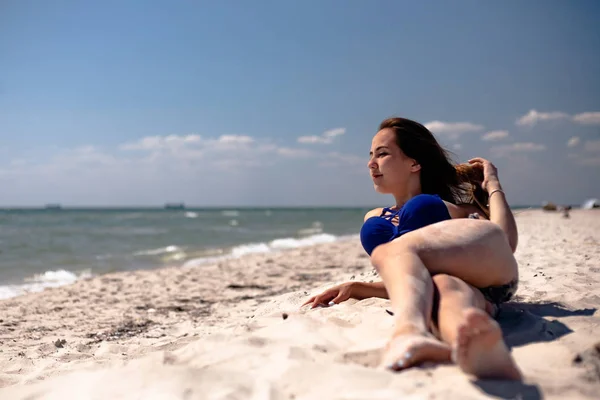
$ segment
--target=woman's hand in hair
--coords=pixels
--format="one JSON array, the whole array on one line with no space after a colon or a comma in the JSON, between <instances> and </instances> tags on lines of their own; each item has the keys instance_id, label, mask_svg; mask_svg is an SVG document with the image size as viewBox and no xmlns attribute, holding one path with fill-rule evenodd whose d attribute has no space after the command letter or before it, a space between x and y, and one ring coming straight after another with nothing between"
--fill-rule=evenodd
<instances>
[{"instance_id":1,"label":"woman's hand in hair","mask_svg":"<svg viewBox=\"0 0 600 400\"><path fill-rule=\"evenodd\" d=\"M518 232L515 219L504 195L496 195L489 198L489 220L499 225L506 235L513 254L516 250L518 242ZM476 168L482 168L484 177L482 188L489 193L493 191L502 189L499 181L496 167L490 162L482 158L473 158L468 162Z\"/></svg>"},{"instance_id":2,"label":"woman's hand in hair","mask_svg":"<svg viewBox=\"0 0 600 400\"><path fill-rule=\"evenodd\" d=\"M501 187L498 176L498 171L494 164L484 158L476 157L468 161L473 167L482 169L484 178L482 184L482 188L488 192L495 189L500 189Z\"/></svg>"}]
</instances>

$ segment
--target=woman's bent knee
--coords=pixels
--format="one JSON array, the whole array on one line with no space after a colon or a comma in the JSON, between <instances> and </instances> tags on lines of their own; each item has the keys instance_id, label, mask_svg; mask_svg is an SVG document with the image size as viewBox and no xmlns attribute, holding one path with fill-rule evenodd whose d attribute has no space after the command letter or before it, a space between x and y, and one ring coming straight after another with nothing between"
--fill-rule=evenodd
<instances>
[{"instance_id":1,"label":"woman's bent knee","mask_svg":"<svg viewBox=\"0 0 600 400\"><path fill-rule=\"evenodd\" d=\"M490 229L492 233L497 240L501 240L506 243L509 248L511 248L511 253L512 251L512 247L511 247L507 236L505 231L497 224L493 222L489 221L485 221L490 225Z\"/></svg>"},{"instance_id":2,"label":"woman's bent knee","mask_svg":"<svg viewBox=\"0 0 600 400\"><path fill-rule=\"evenodd\" d=\"M371 262L375 269L379 271L382 268L384 268L389 265L396 265L408 256L418 255L417 251L418 247L413 238L407 235L404 235L390 242L379 245L371 252Z\"/></svg>"}]
</instances>

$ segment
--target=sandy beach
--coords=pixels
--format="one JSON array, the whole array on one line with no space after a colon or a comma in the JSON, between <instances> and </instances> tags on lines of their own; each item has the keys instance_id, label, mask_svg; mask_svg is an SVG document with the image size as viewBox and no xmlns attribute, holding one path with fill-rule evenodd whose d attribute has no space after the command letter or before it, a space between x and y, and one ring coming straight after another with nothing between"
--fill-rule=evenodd
<instances>
[{"instance_id":1,"label":"sandy beach","mask_svg":"<svg viewBox=\"0 0 600 400\"><path fill-rule=\"evenodd\" d=\"M520 237L516 256L520 266L520 285L516 298L504 306L498 318L516 360L525 375L525 382L479 381L464 375L455 365L422 366L398 374L377 368L380 352L392 328L393 318L386 312L390 301L381 299L350 300L334 307L311 309L299 307L308 297L332 285L348 280L370 281L378 278L357 238L273 253L247 255L215 264L113 273L79 281L74 284L0 301L0 399L316 399L484 399L491 398L558 399L593 399L600 388L600 210L573 210L568 220L559 213L530 210L516 214Z\"/></svg>"}]
</instances>

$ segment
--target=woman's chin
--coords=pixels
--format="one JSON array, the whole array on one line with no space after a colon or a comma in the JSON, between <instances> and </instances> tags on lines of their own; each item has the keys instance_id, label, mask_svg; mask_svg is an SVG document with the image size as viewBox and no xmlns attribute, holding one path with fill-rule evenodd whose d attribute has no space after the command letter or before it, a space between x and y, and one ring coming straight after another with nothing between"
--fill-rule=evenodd
<instances>
[{"instance_id":1,"label":"woman's chin","mask_svg":"<svg viewBox=\"0 0 600 400\"><path fill-rule=\"evenodd\" d=\"M377 193L384 194L389 194L390 192L383 186L376 183L374 183L374 189Z\"/></svg>"}]
</instances>

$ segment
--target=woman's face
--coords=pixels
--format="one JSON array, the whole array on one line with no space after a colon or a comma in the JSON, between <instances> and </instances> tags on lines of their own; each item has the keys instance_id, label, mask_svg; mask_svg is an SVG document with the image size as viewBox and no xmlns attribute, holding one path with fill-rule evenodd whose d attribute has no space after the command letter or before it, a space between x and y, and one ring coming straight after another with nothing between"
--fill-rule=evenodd
<instances>
[{"instance_id":1,"label":"woman's face","mask_svg":"<svg viewBox=\"0 0 600 400\"><path fill-rule=\"evenodd\" d=\"M390 128L385 128L380 131L373 137L368 165L375 190L380 193L386 194L399 192L408 188L409 179L412 173L420 170L420 165L413 159L407 157L396 143L396 138L394 130Z\"/></svg>"}]
</instances>

